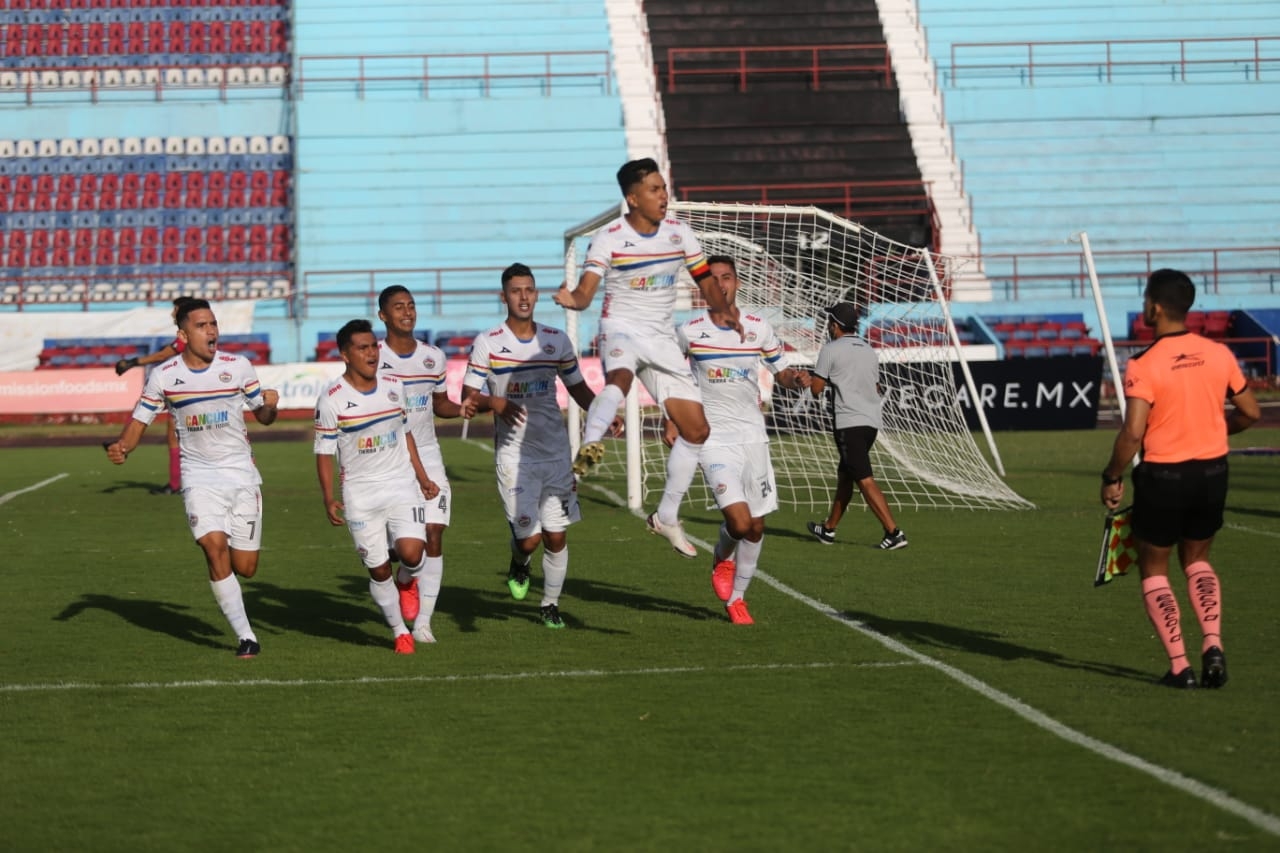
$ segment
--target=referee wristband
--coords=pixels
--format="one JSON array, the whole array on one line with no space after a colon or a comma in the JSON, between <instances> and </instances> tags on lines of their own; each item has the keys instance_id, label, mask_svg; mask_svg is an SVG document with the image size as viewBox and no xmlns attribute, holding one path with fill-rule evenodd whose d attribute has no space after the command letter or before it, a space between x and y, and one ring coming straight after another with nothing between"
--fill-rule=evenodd
<instances>
[{"instance_id":1,"label":"referee wristband","mask_svg":"<svg viewBox=\"0 0 1280 853\"><path fill-rule=\"evenodd\" d=\"M1114 478L1108 477L1106 471L1102 471L1101 476L1102 482L1104 486L1110 486L1120 484L1123 480L1123 475Z\"/></svg>"}]
</instances>

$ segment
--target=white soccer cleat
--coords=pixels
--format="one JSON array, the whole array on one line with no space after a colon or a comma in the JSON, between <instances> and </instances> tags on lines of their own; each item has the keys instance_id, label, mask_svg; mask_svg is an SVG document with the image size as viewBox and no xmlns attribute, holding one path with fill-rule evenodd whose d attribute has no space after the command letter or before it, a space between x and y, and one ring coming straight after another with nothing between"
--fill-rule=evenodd
<instances>
[{"instance_id":1,"label":"white soccer cleat","mask_svg":"<svg viewBox=\"0 0 1280 853\"><path fill-rule=\"evenodd\" d=\"M413 639L418 643L431 644L437 642L429 626L423 626L415 627L412 632Z\"/></svg>"},{"instance_id":2,"label":"white soccer cleat","mask_svg":"<svg viewBox=\"0 0 1280 853\"><path fill-rule=\"evenodd\" d=\"M682 526L679 522L671 526L661 524L654 511L646 519L646 525L650 532L662 536L667 539L677 553L686 558L693 558L697 556L697 550L693 544L689 542L684 533Z\"/></svg>"}]
</instances>

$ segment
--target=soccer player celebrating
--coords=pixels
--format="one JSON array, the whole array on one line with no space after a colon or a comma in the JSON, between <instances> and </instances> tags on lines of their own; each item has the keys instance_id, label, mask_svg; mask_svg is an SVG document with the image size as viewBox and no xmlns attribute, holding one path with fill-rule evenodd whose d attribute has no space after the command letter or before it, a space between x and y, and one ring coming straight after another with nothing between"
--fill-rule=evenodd
<instances>
[{"instance_id":1,"label":"soccer player celebrating","mask_svg":"<svg viewBox=\"0 0 1280 853\"><path fill-rule=\"evenodd\" d=\"M1146 612L1170 659L1170 669L1158 683L1175 688L1197 688L1196 677L1187 656L1180 625L1180 610L1168 580L1170 556L1175 545L1191 593L1190 598L1202 631L1202 685L1218 689L1228 681L1221 635L1222 596L1218 576L1209 562L1209 549L1221 525L1228 487L1228 436L1245 430L1259 419L1261 412L1233 354L1226 346L1188 331L1185 321L1196 292L1189 277L1178 270L1162 269L1150 274L1143 299L1143 320L1155 329L1155 342L1128 361L1123 383L1127 407L1109 462L1102 472L1101 502L1110 509L1117 509L1124 498L1123 472L1141 447L1144 459L1133 471L1134 496L1132 518ZM1224 400L1230 400L1235 409L1224 416Z\"/></svg>"},{"instance_id":2,"label":"soccer player celebrating","mask_svg":"<svg viewBox=\"0 0 1280 853\"><path fill-rule=\"evenodd\" d=\"M523 600L528 592L530 559L540 543L543 547L543 593L539 613L545 626L555 629L565 627L558 606L568 567L567 528L582 518L568 450L568 436L556 395L557 376L580 407L589 408L595 398L580 371L572 343L563 332L532 320L538 293L531 269L517 262L502 273L502 297L508 311L505 323L478 336L473 345L463 389L464 401L495 413L495 457L497 482L512 536L508 586L515 600ZM621 425L615 418L610 426L616 435Z\"/></svg>"},{"instance_id":3,"label":"soccer player celebrating","mask_svg":"<svg viewBox=\"0 0 1280 853\"><path fill-rule=\"evenodd\" d=\"M574 472L583 475L603 458L603 438L637 375L679 433L668 455L666 485L661 503L645 522L651 531L667 538L677 552L692 559L698 553L685 536L678 519L679 504L692 481L701 448L710 431L695 381L674 333L674 309L680 270L689 271L711 309L717 311L726 327L742 333L737 307L726 303L721 289L713 283L698 239L686 223L667 215L668 189L655 161L648 158L625 163L616 175L629 212L597 231L589 246L583 272L574 291L564 283L553 298L562 307L580 311L589 306L600 283L604 280L605 294L600 323L600 338L607 383L587 413L582 445L574 464Z\"/></svg>"},{"instance_id":4,"label":"soccer player celebrating","mask_svg":"<svg viewBox=\"0 0 1280 853\"><path fill-rule=\"evenodd\" d=\"M238 577L251 578L257 573L262 527L261 477L255 465L243 415L246 404L260 424L269 425L277 419L278 392L262 390L254 367L241 355L217 352L218 324L207 300L191 299L178 306L175 315L182 351L149 373L142 395L118 440L105 446L109 460L122 465L162 406L168 409L178 434L185 511L193 537L204 553L213 594L238 640L236 657L251 658L260 653L260 644L246 614Z\"/></svg>"},{"instance_id":5,"label":"soccer player celebrating","mask_svg":"<svg viewBox=\"0 0 1280 853\"><path fill-rule=\"evenodd\" d=\"M169 469L168 482L163 486L153 488L150 494L157 495L181 494L180 449L174 419L167 420L166 439L168 447ZM118 360L114 368L117 375L121 376L134 367L141 366L145 367L163 362L182 352L185 345L180 337L176 337L173 341L153 353ZM181 296L173 300L172 316L176 319L179 307L193 297Z\"/></svg>"},{"instance_id":6,"label":"soccer player celebrating","mask_svg":"<svg viewBox=\"0 0 1280 853\"><path fill-rule=\"evenodd\" d=\"M413 623L422 613L425 626L429 624L439 592L443 571L442 538L451 516L451 494L433 418L471 417L475 409L466 410L448 398L445 386L447 359L440 349L418 340L414 334L417 316L414 298L408 289L400 285L391 285L379 294L379 317L385 325L385 337L379 347L379 375L398 378L403 386L408 425L424 469L440 491L426 505L426 558L421 572L415 576L409 567L401 563L394 571L403 619ZM389 542L391 563L399 561L393 545ZM429 629L423 629L422 637L430 636Z\"/></svg>"},{"instance_id":7,"label":"soccer player celebrating","mask_svg":"<svg viewBox=\"0 0 1280 853\"><path fill-rule=\"evenodd\" d=\"M758 566L763 544L764 517L777 508L776 483L769 452L768 438L759 403L759 370L762 362L784 388L799 389L808 386L808 375L788 367L781 343L767 319L748 313L740 314L743 336L726 324L726 315L713 309L679 326L678 336L682 349L689 354L712 431L702 450L700 462L705 477L724 518L713 555L712 585L733 624L753 625L744 596ZM729 256L715 256L707 259L711 277L723 293L726 304L734 307L740 283L735 263Z\"/></svg>"},{"instance_id":8,"label":"soccer player celebrating","mask_svg":"<svg viewBox=\"0 0 1280 853\"><path fill-rule=\"evenodd\" d=\"M337 345L347 369L321 392L316 406L314 447L319 482L328 520L335 526L346 525L370 577L370 593L393 633L395 654L414 654L415 642L434 643L429 612L418 612L412 634L406 627L388 557L387 541L393 542L395 553L414 576L421 576L426 566L425 520L427 502L438 496L438 488L424 470L411 432L406 428L405 388L397 377L377 375L380 358L378 342L367 320L351 320L337 332ZM334 496L334 455L341 469L342 501Z\"/></svg>"}]
</instances>

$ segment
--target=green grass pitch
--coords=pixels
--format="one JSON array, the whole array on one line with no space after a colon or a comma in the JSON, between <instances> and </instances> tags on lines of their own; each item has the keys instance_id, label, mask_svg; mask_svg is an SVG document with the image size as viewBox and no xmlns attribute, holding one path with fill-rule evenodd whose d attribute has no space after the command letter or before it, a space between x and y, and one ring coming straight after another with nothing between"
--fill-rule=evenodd
<instances>
[{"instance_id":1,"label":"green grass pitch","mask_svg":"<svg viewBox=\"0 0 1280 853\"><path fill-rule=\"evenodd\" d=\"M326 524L308 440L257 442L266 511L260 574L244 585L247 609L264 646L260 658L240 662L182 518L181 499L147 494L165 475L164 447L146 444L122 468L109 465L98 447L4 449L0 476L0 850L327 850L1131 850L1280 849L1280 681L1272 668L1279 642L1280 457L1234 457L1227 525L1213 551L1224 589L1224 634L1232 678L1225 690L1182 693L1153 686L1167 665L1142 609L1135 575L1092 588L1101 521L1097 479L1113 437L1105 432L998 435L1010 485L1039 506L1027 512L900 511L910 548L881 554L878 527L868 512L851 511L830 548L808 539L803 523L818 514L783 511L770 517L761 568L748 596L756 626L732 627L709 586L709 557L686 562L599 487L621 484L583 482L583 522L570 530L570 571L561 606L568 630L547 631L537 619L539 571L528 599L515 603L506 591L507 537L485 442L443 440L455 498L433 645L396 657L345 529ZM686 530L701 543L714 541L717 515L686 504ZM1256 430L1234 438L1233 446L1280 445L1280 430ZM1198 663L1199 633L1178 577L1187 642Z\"/></svg>"}]
</instances>

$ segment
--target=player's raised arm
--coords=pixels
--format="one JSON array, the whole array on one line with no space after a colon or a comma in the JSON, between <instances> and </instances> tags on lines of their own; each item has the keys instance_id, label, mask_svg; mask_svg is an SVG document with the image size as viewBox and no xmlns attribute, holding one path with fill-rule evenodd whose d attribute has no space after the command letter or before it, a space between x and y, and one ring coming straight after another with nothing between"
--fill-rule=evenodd
<instances>
[{"instance_id":1,"label":"player's raised arm","mask_svg":"<svg viewBox=\"0 0 1280 853\"><path fill-rule=\"evenodd\" d=\"M589 270L583 272L575 289L570 290L567 283L563 283L554 295L553 300L559 305L567 309L581 311L589 307L602 279L598 273Z\"/></svg>"},{"instance_id":2,"label":"player's raised arm","mask_svg":"<svg viewBox=\"0 0 1280 853\"><path fill-rule=\"evenodd\" d=\"M270 425L277 420L278 412L279 392L274 389L265 389L262 393L263 405L252 412L258 423L265 426Z\"/></svg>"}]
</instances>

